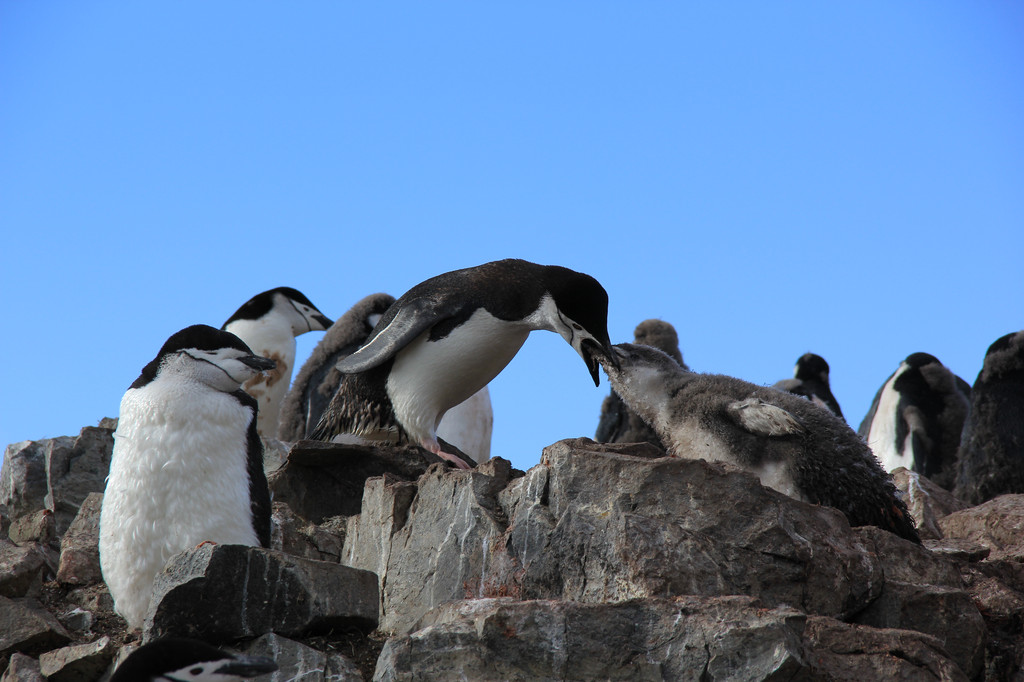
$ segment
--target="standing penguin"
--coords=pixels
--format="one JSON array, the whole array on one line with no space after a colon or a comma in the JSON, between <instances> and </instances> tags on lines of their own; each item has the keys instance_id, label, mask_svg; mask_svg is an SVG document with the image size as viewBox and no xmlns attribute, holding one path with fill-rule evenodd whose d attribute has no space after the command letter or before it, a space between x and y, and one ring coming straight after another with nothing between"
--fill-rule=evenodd
<instances>
[{"instance_id":1,"label":"standing penguin","mask_svg":"<svg viewBox=\"0 0 1024 682\"><path fill-rule=\"evenodd\" d=\"M826 408L839 417L843 417L842 413L837 401L831 392L829 378L829 365L821 356L811 353L805 353L797 361L794 371L794 378L778 381L773 388L804 397Z\"/></svg>"},{"instance_id":2,"label":"standing penguin","mask_svg":"<svg viewBox=\"0 0 1024 682\"><path fill-rule=\"evenodd\" d=\"M965 423L957 463L956 495L974 506L1003 494L1024 493L1024 330L1002 336L988 348L981 370L973 386L970 411Z\"/></svg>"},{"instance_id":3,"label":"standing penguin","mask_svg":"<svg viewBox=\"0 0 1024 682\"><path fill-rule=\"evenodd\" d=\"M890 472L901 466L927 477L933 482L949 490L954 484L956 455L969 404L969 395L964 394L966 384L932 355L920 352L909 355L879 389L867 414L857 431L867 442L885 470Z\"/></svg>"},{"instance_id":4,"label":"standing penguin","mask_svg":"<svg viewBox=\"0 0 1024 682\"><path fill-rule=\"evenodd\" d=\"M151 597L154 578L172 555L206 541L267 547L270 542L270 496L263 468L263 447L256 430L257 402L240 387L259 372L274 368L274 361L255 356L237 336L202 324L183 329L171 336L122 398L110 469L101 509L99 549L102 573L118 611L134 629L141 626Z\"/></svg>"},{"instance_id":5,"label":"standing penguin","mask_svg":"<svg viewBox=\"0 0 1024 682\"><path fill-rule=\"evenodd\" d=\"M624 443L647 442L663 450L667 449L657 434L641 417L627 407L620 396L612 389L609 395L604 399L594 440L603 443ZM680 351L677 332L671 324L657 319L648 319L640 323L634 330L634 343L659 349L669 355L685 370L689 370Z\"/></svg>"},{"instance_id":6,"label":"standing penguin","mask_svg":"<svg viewBox=\"0 0 1024 682\"><path fill-rule=\"evenodd\" d=\"M618 356L619 368L606 359L603 363L612 385L629 407L649 422L674 456L729 462L757 475L763 484L799 500L834 507L843 512L852 526L873 525L920 544L914 523L889 476L879 466L870 450L845 422L827 410L796 396L726 376L697 374L683 370L672 358L653 348L623 344L613 347Z\"/></svg>"},{"instance_id":7,"label":"standing penguin","mask_svg":"<svg viewBox=\"0 0 1024 682\"><path fill-rule=\"evenodd\" d=\"M401 296L378 323L366 345L336 365L346 375L312 436L326 441L344 432L366 438L394 441L408 439L460 467L468 466L458 456L444 451L435 434L443 414L481 389L509 363L532 331L540 329L558 332L584 360L595 382L599 384L598 361L610 348L607 331L607 293L593 277L558 266L543 266L514 258L442 274L420 283Z\"/></svg>"},{"instance_id":8,"label":"standing penguin","mask_svg":"<svg viewBox=\"0 0 1024 682\"><path fill-rule=\"evenodd\" d=\"M131 653L115 670L108 682L236 682L276 671L279 667L272 659L234 654L197 640L184 638L163 638L143 645Z\"/></svg>"},{"instance_id":9,"label":"standing penguin","mask_svg":"<svg viewBox=\"0 0 1024 682\"><path fill-rule=\"evenodd\" d=\"M274 370L254 377L243 386L244 390L259 401L258 433L271 439L277 435L279 414L283 400L288 390L295 362L296 348L295 337L310 331L322 331L331 326L333 322L321 313L302 293L292 288L280 287L256 295L240 307L223 325L221 329L236 335L258 355L274 360L278 364Z\"/></svg>"}]
</instances>

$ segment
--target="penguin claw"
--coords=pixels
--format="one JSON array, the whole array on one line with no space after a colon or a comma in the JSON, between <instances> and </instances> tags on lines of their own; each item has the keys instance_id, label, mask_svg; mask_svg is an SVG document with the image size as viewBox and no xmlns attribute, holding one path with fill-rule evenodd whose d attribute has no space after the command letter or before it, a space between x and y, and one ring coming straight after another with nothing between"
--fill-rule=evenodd
<instances>
[{"instance_id":1,"label":"penguin claw","mask_svg":"<svg viewBox=\"0 0 1024 682\"><path fill-rule=\"evenodd\" d=\"M458 469L469 469L471 468L468 463L456 456L439 450L436 455L454 464Z\"/></svg>"}]
</instances>

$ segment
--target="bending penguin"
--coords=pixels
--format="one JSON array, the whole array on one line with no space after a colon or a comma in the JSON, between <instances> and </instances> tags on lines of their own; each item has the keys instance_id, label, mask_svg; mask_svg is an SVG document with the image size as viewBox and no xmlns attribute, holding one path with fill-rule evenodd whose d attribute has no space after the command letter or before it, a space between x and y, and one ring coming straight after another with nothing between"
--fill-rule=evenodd
<instances>
[{"instance_id":1,"label":"bending penguin","mask_svg":"<svg viewBox=\"0 0 1024 682\"><path fill-rule=\"evenodd\" d=\"M620 396L612 389L609 395L603 400L594 441L604 443L623 443L648 442L663 450L667 449L657 434L641 417L627 407ZM656 348L666 353L685 370L689 370L683 359L679 346L677 332L671 324L657 319L649 319L640 323L634 330L634 343Z\"/></svg>"},{"instance_id":2,"label":"bending penguin","mask_svg":"<svg viewBox=\"0 0 1024 682\"><path fill-rule=\"evenodd\" d=\"M261 372L274 368L274 361L257 356L235 335L202 324L185 328L171 336L122 397L109 474L101 507L99 549L101 569L118 613L135 629L141 626L151 597L154 578L172 555L205 542L269 547L270 539L270 496L263 468L263 446L256 431L257 401L240 389L242 384Z\"/></svg>"},{"instance_id":3,"label":"bending penguin","mask_svg":"<svg viewBox=\"0 0 1024 682\"><path fill-rule=\"evenodd\" d=\"M1003 494L1024 493L1024 330L1002 336L988 348L983 362L983 366L973 386L970 410L964 428L957 462L956 495L974 506Z\"/></svg>"},{"instance_id":4,"label":"bending penguin","mask_svg":"<svg viewBox=\"0 0 1024 682\"><path fill-rule=\"evenodd\" d=\"M257 355L272 359L278 364L274 370L260 374L247 381L242 388L259 401L258 433L269 438L277 437L280 408L289 387L295 362L296 348L295 337L310 331L322 331L331 326L333 322L321 313L302 292L288 287L279 287L258 294L241 306L220 328L236 335Z\"/></svg>"},{"instance_id":5,"label":"bending penguin","mask_svg":"<svg viewBox=\"0 0 1024 682\"><path fill-rule=\"evenodd\" d=\"M794 378L778 381L773 388L801 396L829 410L838 417L844 417L837 401L831 391L829 379L829 365L821 356L811 353L806 353L798 359L794 369Z\"/></svg>"},{"instance_id":6,"label":"bending penguin","mask_svg":"<svg viewBox=\"0 0 1024 682\"><path fill-rule=\"evenodd\" d=\"M944 488L951 489L954 485L956 455L970 400L970 387L932 355L919 352L909 355L879 389L868 412L858 429L858 433L865 439L884 469L890 472L901 466L923 475Z\"/></svg>"},{"instance_id":7,"label":"bending penguin","mask_svg":"<svg viewBox=\"0 0 1024 682\"><path fill-rule=\"evenodd\" d=\"M675 456L729 462L756 474L764 485L802 501L835 507L844 513L852 526L874 525L920 544L915 525L889 476L882 470L864 442L836 415L802 398L726 376L686 372L670 356L650 347L622 344L614 347L620 367L605 360L604 364L612 385L630 407L648 421Z\"/></svg>"},{"instance_id":8,"label":"bending penguin","mask_svg":"<svg viewBox=\"0 0 1024 682\"><path fill-rule=\"evenodd\" d=\"M462 468L469 466L460 457L443 449L437 438L437 426L446 412L481 389L509 363L534 329L558 332L584 360L597 386L599 359L611 350L607 332L608 295L596 279L560 266L547 266L509 258L443 274L420 283L401 296L377 324L366 345L337 364L337 369L346 375L312 436L325 441L345 432L368 439L409 440Z\"/></svg>"},{"instance_id":9,"label":"bending penguin","mask_svg":"<svg viewBox=\"0 0 1024 682\"><path fill-rule=\"evenodd\" d=\"M277 671L278 665L270 658L234 654L194 639L169 637L147 643L132 652L116 669L108 682L235 682Z\"/></svg>"}]
</instances>

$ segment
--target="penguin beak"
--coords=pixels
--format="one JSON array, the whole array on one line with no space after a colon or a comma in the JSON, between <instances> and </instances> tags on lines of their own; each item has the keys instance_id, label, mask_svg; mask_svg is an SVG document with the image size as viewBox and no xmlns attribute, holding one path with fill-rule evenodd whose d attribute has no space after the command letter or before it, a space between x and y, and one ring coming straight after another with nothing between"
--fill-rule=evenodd
<instances>
[{"instance_id":1,"label":"penguin beak","mask_svg":"<svg viewBox=\"0 0 1024 682\"><path fill-rule=\"evenodd\" d=\"M215 673L221 675L230 675L240 677L252 677L263 674L273 672L278 670L278 666L271 658L238 655L234 657L231 661L218 668Z\"/></svg>"},{"instance_id":2,"label":"penguin beak","mask_svg":"<svg viewBox=\"0 0 1024 682\"><path fill-rule=\"evenodd\" d=\"M603 359L609 362L618 369L618 362L610 345L606 344L604 348L595 341L589 339L585 339L581 342L580 353L586 364L596 386L600 386L600 378L599 369L601 365L601 360Z\"/></svg>"},{"instance_id":3,"label":"penguin beak","mask_svg":"<svg viewBox=\"0 0 1024 682\"><path fill-rule=\"evenodd\" d=\"M315 321L321 325L324 330L328 329L333 325L333 321L322 314L316 313L312 316Z\"/></svg>"},{"instance_id":4,"label":"penguin beak","mask_svg":"<svg viewBox=\"0 0 1024 682\"><path fill-rule=\"evenodd\" d=\"M238 361L258 371L265 371L274 369L277 363L273 360L259 356L251 355L249 356L238 357Z\"/></svg>"}]
</instances>

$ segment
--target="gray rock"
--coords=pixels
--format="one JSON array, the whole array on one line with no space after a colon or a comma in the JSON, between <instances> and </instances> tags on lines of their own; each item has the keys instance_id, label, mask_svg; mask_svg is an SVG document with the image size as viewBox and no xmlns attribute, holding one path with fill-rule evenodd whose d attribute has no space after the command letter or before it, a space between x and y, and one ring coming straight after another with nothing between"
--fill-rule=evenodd
<instances>
[{"instance_id":1,"label":"gray rock","mask_svg":"<svg viewBox=\"0 0 1024 682\"><path fill-rule=\"evenodd\" d=\"M290 639L271 633L262 636L244 645L240 652L248 655L270 657L278 664L278 671L255 678L260 682L289 682L297 680L304 682L362 682L363 678L358 669L351 661L341 654L327 654Z\"/></svg>"},{"instance_id":2,"label":"gray rock","mask_svg":"<svg viewBox=\"0 0 1024 682\"><path fill-rule=\"evenodd\" d=\"M368 632L376 626L378 605L377 578L374 574L337 564L294 557L276 551L238 545L205 545L174 556L155 581L153 598L143 626L145 642L164 636L192 637L214 643L261 635L273 631L286 636L312 634L342 627L356 627Z\"/></svg>"},{"instance_id":3,"label":"gray rock","mask_svg":"<svg viewBox=\"0 0 1024 682\"><path fill-rule=\"evenodd\" d=\"M13 520L46 508L44 501L48 489L45 451L55 440L70 448L74 439L67 437L62 437L57 439L36 441L24 441L8 445L5 449L2 467L0 467L0 507L4 508L7 517Z\"/></svg>"},{"instance_id":4,"label":"gray rock","mask_svg":"<svg viewBox=\"0 0 1024 682\"><path fill-rule=\"evenodd\" d=\"M54 572L56 555L45 546L36 543L19 546L0 538L0 596L11 597L21 597L38 594L44 580L51 579Z\"/></svg>"},{"instance_id":5,"label":"gray rock","mask_svg":"<svg viewBox=\"0 0 1024 682\"><path fill-rule=\"evenodd\" d=\"M340 561L345 535L345 517L334 517L317 526L294 514L287 504L276 501L273 503L271 548L299 557L336 563Z\"/></svg>"},{"instance_id":6,"label":"gray rock","mask_svg":"<svg viewBox=\"0 0 1024 682\"><path fill-rule=\"evenodd\" d=\"M37 656L41 653L63 646L71 640L70 636L56 618L32 598L10 599L0 596L0 666L5 665L11 655L16 652L31 656Z\"/></svg>"},{"instance_id":7,"label":"gray rock","mask_svg":"<svg viewBox=\"0 0 1024 682\"><path fill-rule=\"evenodd\" d=\"M41 671L49 682L92 682L100 677L113 659L117 650L108 637L104 636L93 642L65 647L42 654L39 660Z\"/></svg>"},{"instance_id":8,"label":"gray rock","mask_svg":"<svg viewBox=\"0 0 1024 682\"><path fill-rule=\"evenodd\" d=\"M945 537L968 540L991 549L990 559L1024 562L1024 494L1007 494L995 498L980 505L952 513L938 521Z\"/></svg>"},{"instance_id":9,"label":"gray rock","mask_svg":"<svg viewBox=\"0 0 1024 682\"><path fill-rule=\"evenodd\" d=\"M20 545L30 543L37 543L55 547L59 547L59 538L57 534L53 512L47 508L22 516L12 522L8 530L8 537L15 543Z\"/></svg>"},{"instance_id":10,"label":"gray rock","mask_svg":"<svg viewBox=\"0 0 1024 682\"><path fill-rule=\"evenodd\" d=\"M269 438L261 435L260 437L264 448L264 471L268 476L272 473L282 468L287 461L288 456L288 452L292 445L292 443L281 441L274 438Z\"/></svg>"},{"instance_id":11,"label":"gray rock","mask_svg":"<svg viewBox=\"0 0 1024 682\"><path fill-rule=\"evenodd\" d=\"M958 499L950 492L919 473L912 472L902 466L891 472L895 485L903 494L903 500L916 523L919 534L922 539L939 539L944 537L937 521L953 512L964 509L967 505Z\"/></svg>"},{"instance_id":12,"label":"gray rock","mask_svg":"<svg viewBox=\"0 0 1024 682\"><path fill-rule=\"evenodd\" d=\"M0 682L46 682L41 673L39 661L34 658L18 653L14 653L11 657L6 671L0 678Z\"/></svg>"},{"instance_id":13,"label":"gray rock","mask_svg":"<svg viewBox=\"0 0 1024 682\"><path fill-rule=\"evenodd\" d=\"M296 514L317 524L333 516L351 516L359 513L364 485L366 479L388 473L403 480L416 480L431 464L442 460L422 448L411 446L391 446L377 447L309 441L299 441L292 446L285 464L268 475L268 482L275 501L287 503Z\"/></svg>"},{"instance_id":14,"label":"gray rock","mask_svg":"<svg viewBox=\"0 0 1024 682\"><path fill-rule=\"evenodd\" d=\"M90 493L82 503L75 518L61 540L61 551L57 579L61 584L86 585L102 581L98 547L99 533L99 522L103 493Z\"/></svg>"}]
</instances>

